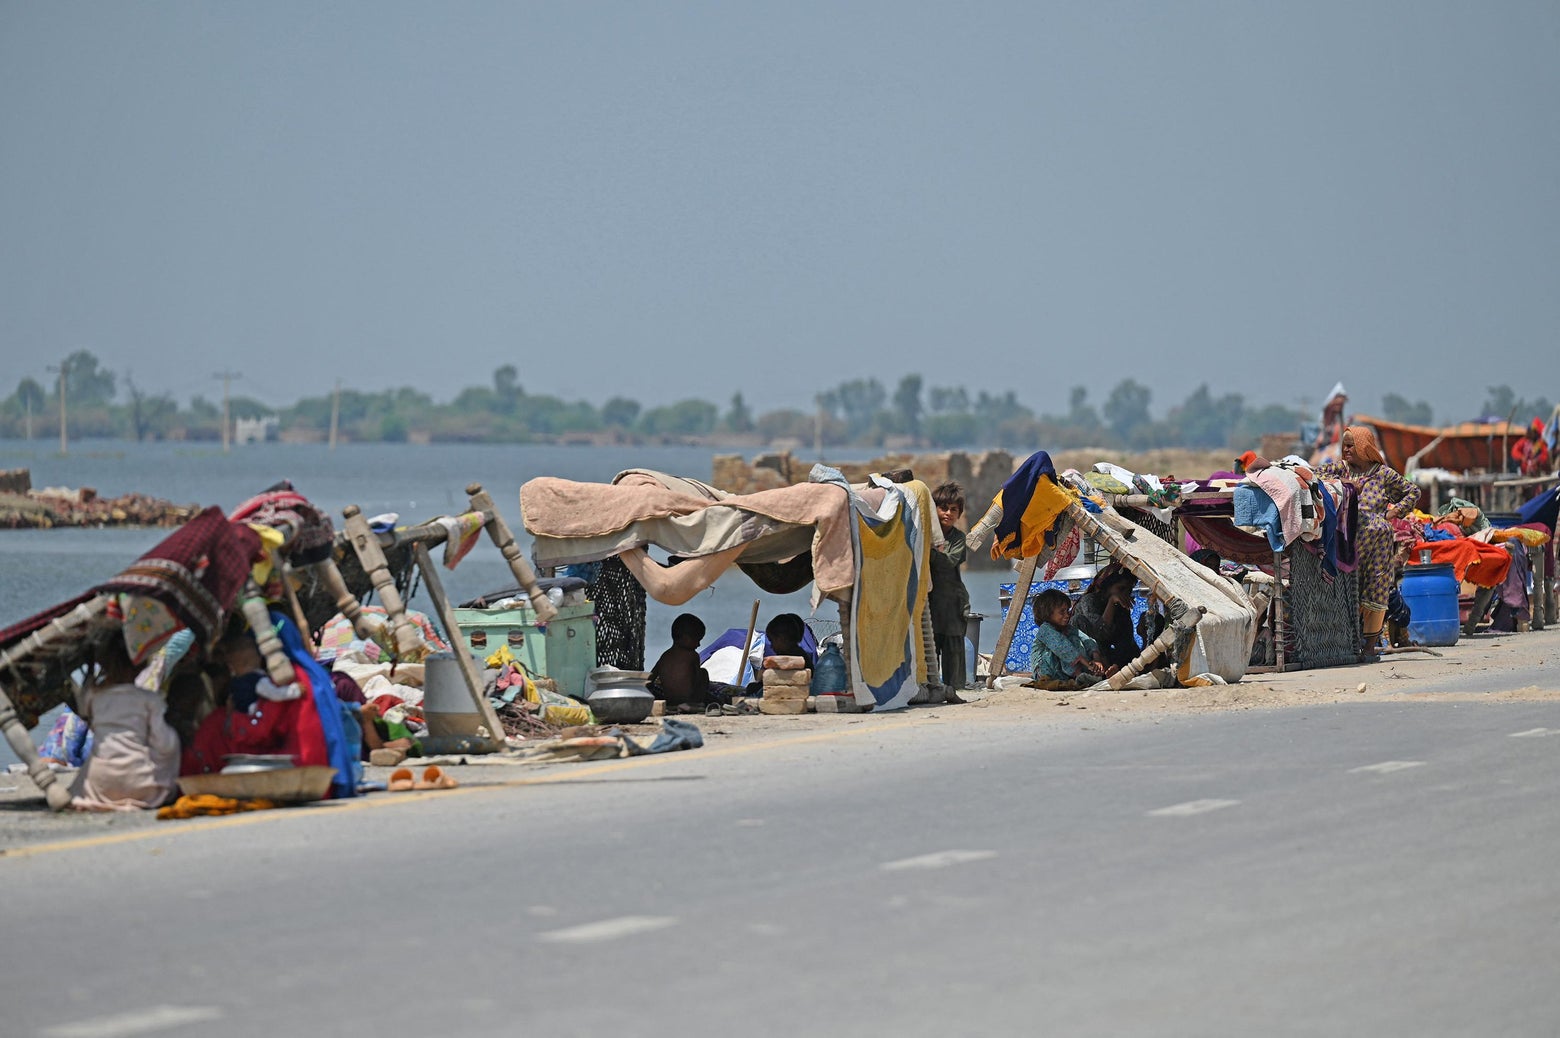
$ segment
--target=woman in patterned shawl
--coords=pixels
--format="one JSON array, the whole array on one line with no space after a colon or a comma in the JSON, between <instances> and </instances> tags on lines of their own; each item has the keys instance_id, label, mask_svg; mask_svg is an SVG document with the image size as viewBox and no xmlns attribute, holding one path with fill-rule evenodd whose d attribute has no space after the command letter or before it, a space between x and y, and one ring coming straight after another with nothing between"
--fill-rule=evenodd
<instances>
[{"instance_id":1,"label":"woman in patterned shawl","mask_svg":"<svg viewBox=\"0 0 1560 1038\"><path fill-rule=\"evenodd\" d=\"M1364 426L1348 426L1342 435L1340 447L1342 461L1322 466L1318 471L1321 475L1350 482L1355 486L1358 500L1358 523L1356 533L1356 552L1359 580L1361 627L1367 654L1373 654L1381 632L1387 601L1393 585L1394 536L1391 521L1400 518L1413 509L1419 497L1419 487L1387 465L1372 431Z\"/></svg>"}]
</instances>

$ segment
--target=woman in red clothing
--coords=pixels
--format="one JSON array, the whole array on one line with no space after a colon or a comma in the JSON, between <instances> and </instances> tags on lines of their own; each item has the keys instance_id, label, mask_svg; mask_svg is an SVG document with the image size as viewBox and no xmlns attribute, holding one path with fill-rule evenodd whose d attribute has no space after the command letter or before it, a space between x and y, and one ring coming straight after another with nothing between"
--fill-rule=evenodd
<instances>
[{"instance_id":1,"label":"woman in red clothing","mask_svg":"<svg viewBox=\"0 0 1560 1038\"><path fill-rule=\"evenodd\" d=\"M1548 447L1543 438L1543 423L1541 419L1535 418L1523 437L1512 446L1511 457L1517 464L1520 475L1527 477L1546 474L1550 469L1550 455Z\"/></svg>"}]
</instances>

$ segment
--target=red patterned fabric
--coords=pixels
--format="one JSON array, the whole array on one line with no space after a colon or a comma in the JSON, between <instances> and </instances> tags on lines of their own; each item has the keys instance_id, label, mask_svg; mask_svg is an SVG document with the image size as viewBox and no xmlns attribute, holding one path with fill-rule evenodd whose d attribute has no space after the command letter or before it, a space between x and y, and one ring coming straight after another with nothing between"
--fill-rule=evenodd
<instances>
[{"instance_id":1,"label":"red patterned fabric","mask_svg":"<svg viewBox=\"0 0 1560 1038\"><path fill-rule=\"evenodd\" d=\"M209 643L219 632L243 585L261 545L260 537L244 524L231 522L215 505L204 510L114 578L96 590L152 597L167 606L178 618L192 629L201 643Z\"/></svg>"}]
</instances>

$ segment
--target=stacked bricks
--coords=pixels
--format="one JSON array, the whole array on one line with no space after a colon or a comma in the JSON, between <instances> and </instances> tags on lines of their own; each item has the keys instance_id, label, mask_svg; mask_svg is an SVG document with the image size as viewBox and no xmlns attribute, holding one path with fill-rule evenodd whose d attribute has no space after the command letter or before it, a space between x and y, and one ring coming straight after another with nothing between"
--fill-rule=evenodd
<instances>
[{"instance_id":1,"label":"stacked bricks","mask_svg":"<svg viewBox=\"0 0 1560 1038\"><path fill-rule=\"evenodd\" d=\"M803 657L793 656L766 656L763 661L761 678L763 690L763 696L759 703L760 712L767 714L798 714L806 712L812 673Z\"/></svg>"}]
</instances>

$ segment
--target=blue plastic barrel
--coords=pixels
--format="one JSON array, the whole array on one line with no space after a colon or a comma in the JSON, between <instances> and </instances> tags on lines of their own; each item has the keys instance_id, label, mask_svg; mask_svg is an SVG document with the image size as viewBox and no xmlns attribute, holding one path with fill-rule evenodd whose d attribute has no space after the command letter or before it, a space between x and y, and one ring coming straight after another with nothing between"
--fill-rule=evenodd
<instances>
[{"instance_id":1,"label":"blue plastic barrel","mask_svg":"<svg viewBox=\"0 0 1560 1038\"><path fill-rule=\"evenodd\" d=\"M1459 610L1459 584L1450 563L1406 565L1400 585L1400 592L1411 613L1408 634L1412 643L1428 646L1449 646L1457 643L1461 628Z\"/></svg>"}]
</instances>

